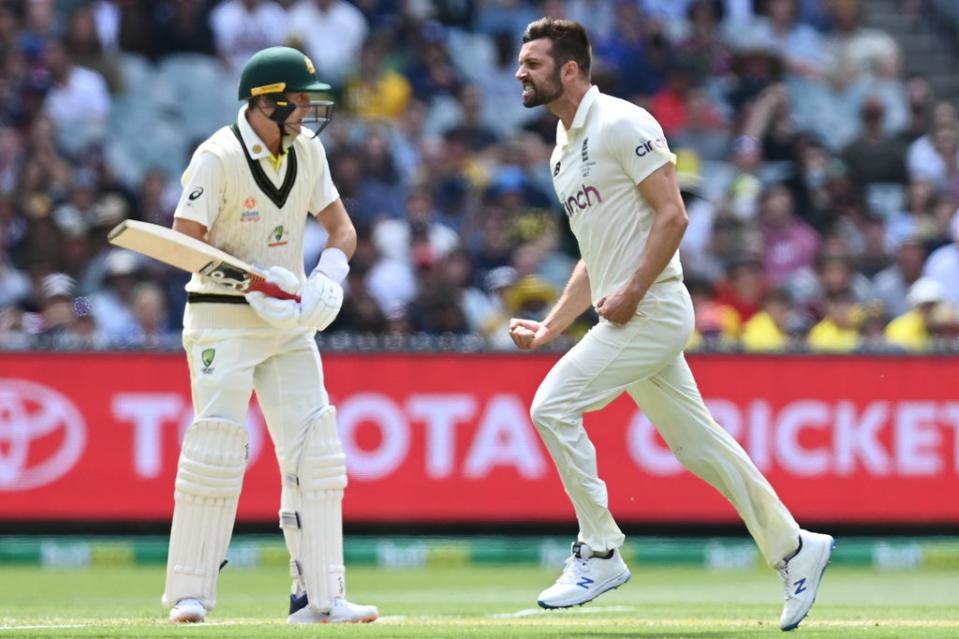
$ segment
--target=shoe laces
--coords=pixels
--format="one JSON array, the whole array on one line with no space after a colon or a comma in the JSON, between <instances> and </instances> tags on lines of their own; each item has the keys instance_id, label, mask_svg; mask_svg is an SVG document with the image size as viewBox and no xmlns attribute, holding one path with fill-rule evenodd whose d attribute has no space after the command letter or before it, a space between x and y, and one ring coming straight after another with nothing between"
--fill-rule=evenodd
<instances>
[{"instance_id":1,"label":"shoe laces","mask_svg":"<svg viewBox=\"0 0 959 639\"><path fill-rule=\"evenodd\" d=\"M583 574L588 571L589 562L589 558L581 558L575 555L572 555L566 559L563 572L557 581L558 584L574 584L578 582Z\"/></svg>"}]
</instances>

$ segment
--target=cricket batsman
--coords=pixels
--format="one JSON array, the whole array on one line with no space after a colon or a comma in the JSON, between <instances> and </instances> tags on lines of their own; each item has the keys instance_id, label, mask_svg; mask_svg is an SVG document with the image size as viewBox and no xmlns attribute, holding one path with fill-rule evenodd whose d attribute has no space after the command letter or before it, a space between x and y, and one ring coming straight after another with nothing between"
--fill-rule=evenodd
<instances>
[{"instance_id":1,"label":"cricket batsman","mask_svg":"<svg viewBox=\"0 0 959 639\"><path fill-rule=\"evenodd\" d=\"M272 439L282 479L279 520L291 558L292 589L288 623L370 622L378 618L377 608L346 600L341 503L347 480L345 461L336 426L336 414L325 389L320 357L314 337L334 320L344 299L342 287L356 243L356 232L332 181L325 151L318 134L332 116L332 103L319 98L330 87L318 81L312 60L293 48L273 47L254 54L242 70L237 95L243 103L233 124L217 131L199 146L182 178L183 192L176 209L173 228L268 270L268 279L301 300L280 300L255 292L242 295L196 273L187 285L188 301L184 316L183 344L189 364L195 420L186 432L179 457L165 589L162 599L172 622L203 622L216 603L217 576L226 559L247 459L248 437L244 424L252 391L256 392ZM316 216L330 237L315 269L307 277L303 268L303 236L308 214Z\"/></svg>"},{"instance_id":2,"label":"cricket batsman","mask_svg":"<svg viewBox=\"0 0 959 639\"><path fill-rule=\"evenodd\" d=\"M547 374L533 400L530 413L574 505L580 531L559 580L540 594L537 602L546 609L580 605L628 581L631 575L619 552L625 539L608 508L606 484L598 477L596 452L583 425L583 413L601 408L626 391L655 425L681 463L728 498L740 514L768 563L780 572L785 588L785 605L779 622L783 631L796 628L812 606L833 547L833 537L802 530L740 445L711 418L682 353L693 331L694 317L677 252L688 221L677 183L675 161L659 124L648 112L632 103L602 94L590 81L591 48L585 28L573 21L543 18L530 24L523 35L516 78L521 82L524 106L545 105L559 120L549 169L582 255L557 303L542 322L516 318L510 321L510 335L520 349L534 349L551 341L592 304L601 319Z\"/></svg>"}]
</instances>

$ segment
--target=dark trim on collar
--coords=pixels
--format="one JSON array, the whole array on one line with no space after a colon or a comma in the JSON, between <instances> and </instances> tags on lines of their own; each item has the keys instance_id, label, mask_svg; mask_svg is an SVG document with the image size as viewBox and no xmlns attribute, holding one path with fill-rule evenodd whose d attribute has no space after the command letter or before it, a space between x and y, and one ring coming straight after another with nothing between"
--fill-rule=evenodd
<instances>
[{"instance_id":1,"label":"dark trim on collar","mask_svg":"<svg viewBox=\"0 0 959 639\"><path fill-rule=\"evenodd\" d=\"M278 189L264 171L259 161L252 158L245 144L237 124L233 123L231 129L239 142L254 180L262 192L280 209L284 206L294 185L297 173L297 159L295 150L292 145L286 150L288 164L286 174L282 184Z\"/></svg>"}]
</instances>

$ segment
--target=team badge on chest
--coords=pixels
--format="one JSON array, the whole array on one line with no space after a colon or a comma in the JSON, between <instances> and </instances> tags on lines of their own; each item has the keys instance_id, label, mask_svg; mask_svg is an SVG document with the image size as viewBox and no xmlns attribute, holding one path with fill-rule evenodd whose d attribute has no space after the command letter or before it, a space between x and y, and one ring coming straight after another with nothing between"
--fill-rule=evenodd
<instances>
[{"instance_id":1,"label":"team badge on chest","mask_svg":"<svg viewBox=\"0 0 959 639\"><path fill-rule=\"evenodd\" d=\"M243 203L243 209L240 218L240 222L258 222L260 219L260 213L256 206L256 199L253 197L247 197Z\"/></svg>"},{"instance_id":2,"label":"team badge on chest","mask_svg":"<svg viewBox=\"0 0 959 639\"><path fill-rule=\"evenodd\" d=\"M268 247L277 247L285 245L288 243L287 236L287 231L283 225L277 225L270 233L268 240Z\"/></svg>"},{"instance_id":3,"label":"team badge on chest","mask_svg":"<svg viewBox=\"0 0 959 639\"><path fill-rule=\"evenodd\" d=\"M589 139L587 136L583 141L581 148L581 172L583 177L586 177L590 175L592 167L596 164L596 160L589 160L589 150L588 145Z\"/></svg>"}]
</instances>

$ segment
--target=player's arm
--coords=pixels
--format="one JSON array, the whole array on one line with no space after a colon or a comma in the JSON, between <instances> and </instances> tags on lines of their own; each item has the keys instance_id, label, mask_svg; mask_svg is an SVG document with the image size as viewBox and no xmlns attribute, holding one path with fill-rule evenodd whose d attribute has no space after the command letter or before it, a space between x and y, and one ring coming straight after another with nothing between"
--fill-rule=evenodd
<instances>
[{"instance_id":1,"label":"player's arm","mask_svg":"<svg viewBox=\"0 0 959 639\"><path fill-rule=\"evenodd\" d=\"M603 317L616 324L624 324L630 320L647 291L667 266L678 249L688 223L688 217L680 194L674 164L668 163L660 167L639 183L638 187L643 197L655 212L655 217L640 261L627 284L622 289L599 300L596 311Z\"/></svg>"},{"instance_id":2,"label":"player's arm","mask_svg":"<svg viewBox=\"0 0 959 639\"><path fill-rule=\"evenodd\" d=\"M220 205L223 200L223 188L224 180L222 163L213 153L199 152L192 158L190 164L181 179L183 190L174 214L173 229L201 241L206 241L207 232L219 214Z\"/></svg>"},{"instance_id":3,"label":"player's arm","mask_svg":"<svg viewBox=\"0 0 959 639\"><path fill-rule=\"evenodd\" d=\"M174 218L172 229L179 232L201 241L205 241L207 230L206 226L198 222L182 218Z\"/></svg>"},{"instance_id":4,"label":"player's arm","mask_svg":"<svg viewBox=\"0 0 959 639\"><path fill-rule=\"evenodd\" d=\"M622 288L601 298L596 304L598 315L615 324L624 324L632 319L648 289L667 266L677 250L688 223L687 215L679 191L675 168L675 155L670 151L662 127L650 116L644 112L619 119L603 130L604 140L626 174L638 187L640 194L654 211L654 220L642 254L629 280Z\"/></svg>"},{"instance_id":5,"label":"player's arm","mask_svg":"<svg viewBox=\"0 0 959 639\"><path fill-rule=\"evenodd\" d=\"M591 292L585 261L581 260L575 266L560 298L544 320L540 322L518 318L510 318L510 336L518 347L525 350L534 349L551 341L564 332L575 319L588 309L591 303Z\"/></svg>"},{"instance_id":6,"label":"player's arm","mask_svg":"<svg viewBox=\"0 0 959 639\"><path fill-rule=\"evenodd\" d=\"M338 198L320 212L318 219L325 229L328 235L326 249L335 248L343 252L348 260L355 251L357 243L357 233L341 199Z\"/></svg>"}]
</instances>

